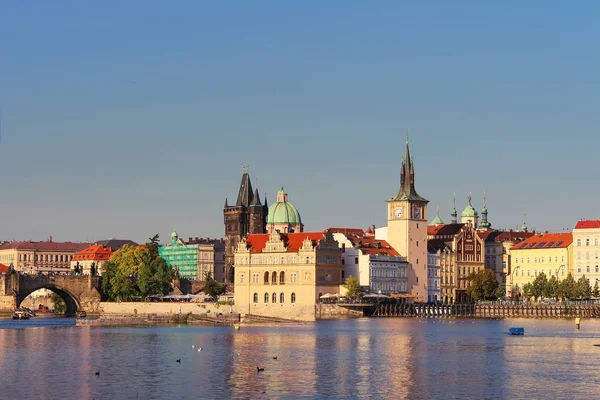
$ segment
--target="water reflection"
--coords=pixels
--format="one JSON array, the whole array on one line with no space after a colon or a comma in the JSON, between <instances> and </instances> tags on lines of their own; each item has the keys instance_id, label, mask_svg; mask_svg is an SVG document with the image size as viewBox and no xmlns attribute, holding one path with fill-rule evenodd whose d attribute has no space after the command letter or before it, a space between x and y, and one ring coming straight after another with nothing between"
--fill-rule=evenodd
<instances>
[{"instance_id":1,"label":"water reflection","mask_svg":"<svg viewBox=\"0 0 600 400\"><path fill-rule=\"evenodd\" d=\"M365 319L292 325L250 326L237 331L230 327L87 328L65 327L18 329L0 329L0 341L4 346L0 359L3 377L2 398L130 399L281 398L399 398L421 399L455 397L462 398L552 398L595 397L600 390L597 374L600 363L600 348L592 346L600 343L600 321L585 321L581 331L576 331L571 321L548 321L524 320L516 322L527 330L525 337L515 337L505 334L514 321L442 321L407 319ZM8 321L0 321L0 328L8 326ZM264 372L257 372L256 366L265 368ZM199 353L192 345L203 348Z\"/></svg>"}]
</instances>

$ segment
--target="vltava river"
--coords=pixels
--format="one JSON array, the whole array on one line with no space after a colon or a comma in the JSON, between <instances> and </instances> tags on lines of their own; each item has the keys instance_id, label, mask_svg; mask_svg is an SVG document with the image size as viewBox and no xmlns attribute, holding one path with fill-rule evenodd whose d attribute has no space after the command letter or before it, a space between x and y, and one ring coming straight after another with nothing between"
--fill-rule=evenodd
<instances>
[{"instance_id":1,"label":"vltava river","mask_svg":"<svg viewBox=\"0 0 600 400\"><path fill-rule=\"evenodd\" d=\"M137 328L121 327L82 328L73 326L74 319L0 320L0 370L1 376L0 399L227 399L327 398L424 399L459 398L488 399L527 399L600 398L600 346L600 321L583 320L581 330L577 331L572 320L509 320L503 321L465 320L373 319L333 321L292 325L244 326L237 332L231 327L194 327L190 326ZM510 326L525 326L526 334L523 338L505 334ZM201 353L192 349L192 345L202 347ZM264 372L257 372L256 366L264 368Z\"/></svg>"}]
</instances>

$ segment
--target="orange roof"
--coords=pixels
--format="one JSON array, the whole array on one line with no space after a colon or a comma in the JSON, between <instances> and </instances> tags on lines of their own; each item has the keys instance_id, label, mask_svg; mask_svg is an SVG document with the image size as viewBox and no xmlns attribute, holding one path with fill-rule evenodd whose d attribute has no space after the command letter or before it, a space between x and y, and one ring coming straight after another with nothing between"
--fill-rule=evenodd
<instances>
[{"instance_id":1,"label":"orange roof","mask_svg":"<svg viewBox=\"0 0 600 400\"><path fill-rule=\"evenodd\" d=\"M370 238L362 238L360 247L358 248L364 253L362 254L376 255L401 256L387 241L381 240L377 240Z\"/></svg>"},{"instance_id":2,"label":"orange roof","mask_svg":"<svg viewBox=\"0 0 600 400\"><path fill-rule=\"evenodd\" d=\"M0 273L3 273L8 271L9 270L9 266L3 265L5 264L0 264Z\"/></svg>"},{"instance_id":3,"label":"orange roof","mask_svg":"<svg viewBox=\"0 0 600 400\"><path fill-rule=\"evenodd\" d=\"M87 260L100 261L104 261L109 260L112 254L111 249L102 245L92 245L81 251L77 253L73 256L73 261L82 261Z\"/></svg>"},{"instance_id":4,"label":"orange roof","mask_svg":"<svg viewBox=\"0 0 600 400\"><path fill-rule=\"evenodd\" d=\"M557 248L566 248L573 242L572 233L558 233L556 234L539 234L531 237L511 247L511 250L542 249Z\"/></svg>"},{"instance_id":5,"label":"orange roof","mask_svg":"<svg viewBox=\"0 0 600 400\"><path fill-rule=\"evenodd\" d=\"M280 233L280 236L287 248L287 252L297 252L302 246L303 241L307 238L311 240L315 244L325 237L323 232L303 232L301 233ZM269 239L270 235L268 234L251 234L245 239L250 247L251 245L251 253L261 253Z\"/></svg>"},{"instance_id":6,"label":"orange roof","mask_svg":"<svg viewBox=\"0 0 600 400\"><path fill-rule=\"evenodd\" d=\"M589 229L600 228L600 220L581 220L576 224L575 229Z\"/></svg>"}]
</instances>

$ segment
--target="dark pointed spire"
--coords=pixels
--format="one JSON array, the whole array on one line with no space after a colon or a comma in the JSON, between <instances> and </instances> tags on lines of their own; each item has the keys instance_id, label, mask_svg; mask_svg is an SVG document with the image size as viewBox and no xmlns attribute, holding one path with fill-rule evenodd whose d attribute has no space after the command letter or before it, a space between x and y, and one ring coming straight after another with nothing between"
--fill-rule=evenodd
<instances>
[{"instance_id":1,"label":"dark pointed spire","mask_svg":"<svg viewBox=\"0 0 600 400\"><path fill-rule=\"evenodd\" d=\"M228 208L229 207L228 204L227 196L225 200L224 208Z\"/></svg>"},{"instance_id":2,"label":"dark pointed spire","mask_svg":"<svg viewBox=\"0 0 600 400\"><path fill-rule=\"evenodd\" d=\"M415 178L413 160L411 159L408 141L408 133L406 143L405 154L402 160L400 179L400 189L397 195L391 200L393 201L408 200L429 202L424 197L419 196L415 189Z\"/></svg>"},{"instance_id":3,"label":"dark pointed spire","mask_svg":"<svg viewBox=\"0 0 600 400\"><path fill-rule=\"evenodd\" d=\"M262 206L259 195L258 189L255 189L254 195L253 198L251 205L254 206Z\"/></svg>"},{"instance_id":4,"label":"dark pointed spire","mask_svg":"<svg viewBox=\"0 0 600 400\"><path fill-rule=\"evenodd\" d=\"M488 220L488 212L486 204L486 191L484 191L483 203L483 207L481 211L482 219L483 220L479 223L479 227L483 229L487 229L491 228L491 224Z\"/></svg>"},{"instance_id":5,"label":"dark pointed spire","mask_svg":"<svg viewBox=\"0 0 600 400\"><path fill-rule=\"evenodd\" d=\"M243 206L248 207L252 203L253 199L253 192L251 183L250 178L248 173L244 173L241 182L237 199L236 206Z\"/></svg>"},{"instance_id":6,"label":"dark pointed spire","mask_svg":"<svg viewBox=\"0 0 600 400\"><path fill-rule=\"evenodd\" d=\"M454 193L453 196L453 208L451 213L451 217L452 217L451 223L457 223L457 218L458 214L456 208L456 193Z\"/></svg>"},{"instance_id":7,"label":"dark pointed spire","mask_svg":"<svg viewBox=\"0 0 600 400\"><path fill-rule=\"evenodd\" d=\"M268 206L267 199L267 194L265 191L264 200L264 206L266 207Z\"/></svg>"}]
</instances>

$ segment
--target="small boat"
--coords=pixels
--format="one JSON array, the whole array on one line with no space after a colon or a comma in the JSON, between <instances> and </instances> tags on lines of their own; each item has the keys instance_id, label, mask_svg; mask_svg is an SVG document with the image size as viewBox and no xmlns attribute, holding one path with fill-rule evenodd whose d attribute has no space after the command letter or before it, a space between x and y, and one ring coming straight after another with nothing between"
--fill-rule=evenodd
<instances>
[{"instance_id":1,"label":"small boat","mask_svg":"<svg viewBox=\"0 0 600 400\"><path fill-rule=\"evenodd\" d=\"M525 331L524 332L524 328L509 328L509 334L514 335L524 335Z\"/></svg>"},{"instance_id":2,"label":"small boat","mask_svg":"<svg viewBox=\"0 0 600 400\"><path fill-rule=\"evenodd\" d=\"M86 311L82 310L76 312L76 317L79 318L86 318L87 314L86 315Z\"/></svg>"},{"instance_id":3,"label":"small boat","mask_svg":"<svg viewBox=\"0 0 600 400\"><path fill-rule=\"evenodd\" d=\"M30 318L30 314L26 312L22 311L15 311L12 316L12 319L19 320L23 320L28 319Z\"/></svg>"}]
</instances>

